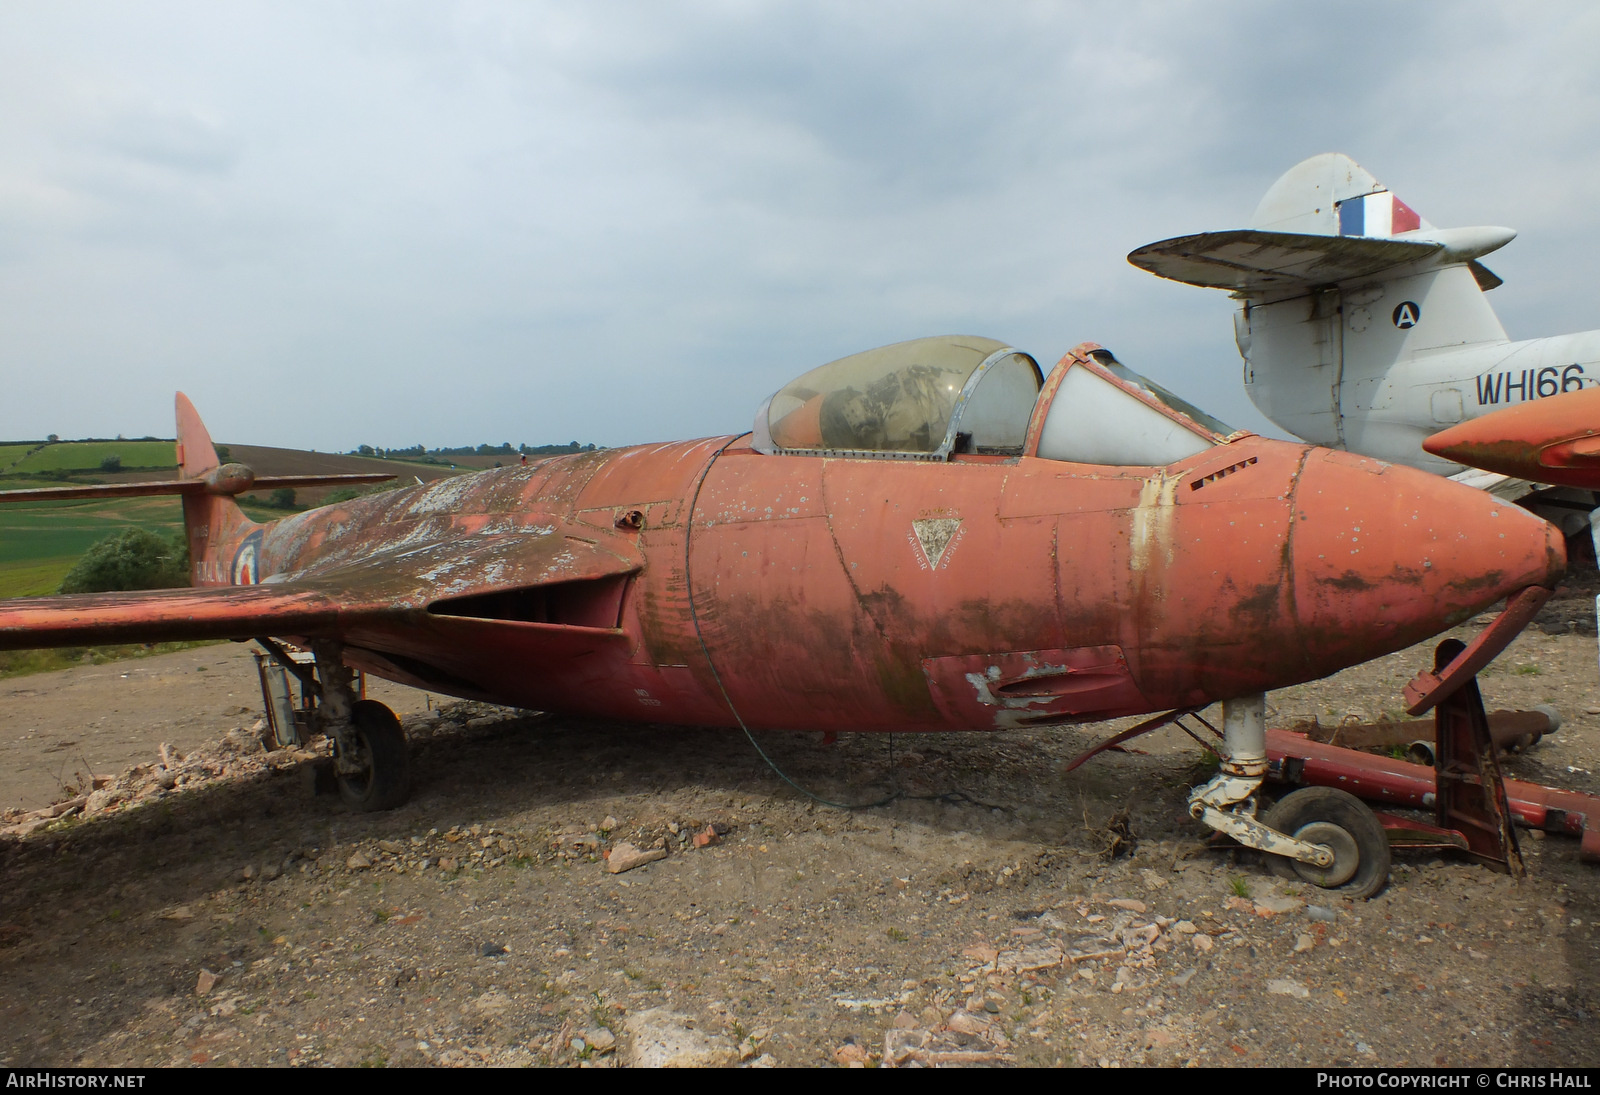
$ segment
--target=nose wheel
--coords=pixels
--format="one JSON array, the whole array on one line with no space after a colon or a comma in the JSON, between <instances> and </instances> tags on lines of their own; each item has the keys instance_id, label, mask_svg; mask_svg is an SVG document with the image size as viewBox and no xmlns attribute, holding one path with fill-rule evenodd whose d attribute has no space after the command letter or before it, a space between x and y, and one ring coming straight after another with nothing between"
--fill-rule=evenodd
<instances>
[{"instance_id":1,"label":"nose wheel","mask_svg":"<svg viewBox=\"0 0 1600 1095\"><path fill-rule=\"evenodd\" d=\"M1276 873L1352 897L1367 898L1377 893L1388 879L1390 855L1386 834L1374 814L1355 796L1335 788L1309 787L1290 793L1262 817L1256 817L1256 795L1266 771L1265 697L1258 694L1224 702L1223 757L1218 775L1189 794L1191 817L1265 854Z\"/></svg>"},{"instance_id":2,"label":"nose wheel","mask_svg":"<svg viewBox=\"0 0 1600 1095\"><path fill-rule=\"evenodd\" d=\"M1268 828L1332 852L1332 862L1326 866L1269 853L1266 861L1278 877L1301 880L1350 898L1368 899L1381 889L1390 873L1391 857L1387 836L1373 812L1355 796L1336 788L1313 786L1295 790L1277 802L1261 819Z\"/></svg>"}]
</instances>

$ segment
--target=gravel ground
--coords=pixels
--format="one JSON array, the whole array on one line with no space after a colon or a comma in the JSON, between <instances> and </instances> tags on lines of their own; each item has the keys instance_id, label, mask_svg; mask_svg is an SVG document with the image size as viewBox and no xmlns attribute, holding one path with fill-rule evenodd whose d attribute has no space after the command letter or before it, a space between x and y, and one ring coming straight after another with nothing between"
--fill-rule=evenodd
<instances>
[{"instance_id":1,"label":"gravel ground","mask_svg":"<svg viewBox=\"0 0 1600 1095\"><path fill-rule=\"evenodd\" d=\"M459 703L438 713L421 694L388 698L406 715L415 765L413 801L390 814L356 815L309 790L310 755L258 751L236 690L191 716L176 685L127 703L128 725L149 721L141 767L107 784L91 815L16 825L0 841L0 1065L398 1064L726 1064L1595 1065L1600 868L1578 862L1575 839L1523 833L1530 875L1522 882L1430 853L1399 853L1388 889L1359 903L1271 877L1250 852L1207 847L1182 805L1204 762L1189 739L1168 730L1063 776L1062 762L1113 726L977 735L871 736L761 735L772 758L802 786L848 802L902 794L876 808L844 812L807 800L778 779L740 734L559 719ZM1551 609L1480 679L1489 708L1554 704L1567 724L1510 764L1508 774L1598 794L1600 686L1592 631L1593 591L1584 587ZM1399 685L1431 660L1426 645L1272 697L1276 725L1399 713ZM62 740L89 740L107 705L80 681L103 666L6 682L31 693L27 728L7 720L8 763ZM217 672L255 675L242 649L227 647L170 655L175 667L214 657ZM211 728L174 745L169 790L155 761L164 730L184 718ZM665 857L614 875L629 846Z\"/></svg>"}]
</instances>

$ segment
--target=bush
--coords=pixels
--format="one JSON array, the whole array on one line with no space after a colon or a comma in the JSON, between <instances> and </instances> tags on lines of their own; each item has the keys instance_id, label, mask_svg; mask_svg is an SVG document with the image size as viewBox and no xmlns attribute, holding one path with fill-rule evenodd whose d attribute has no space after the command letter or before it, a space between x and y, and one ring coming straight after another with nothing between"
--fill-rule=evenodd
<instances>
[{"instance_id":1,"label":"bush","mask_svg":"<svg viewBox=\"0 0 1600 1095\"><path fill-rule=\"evenodd\" d=\"M141 528L130 528L101 540L89 549L63 580L61 593L84 593L181 587L189 585L189 557L184 533L179 532L170 539Z\"/></svg>"},{"instance_id":2,"label":"bush","mask_svg":"<svg viewBox=\"0 0 1600 1095\"><path fill-rule=\"evenodd\" d=\"M121 472L122 463L120 455L112 454L103 458L100 462L99 468L102 472L111 473Z\"/></svg>"},{"instance_id":3,"label":"bush","mask_svg":"<svg viewBox=\"0 0 1600 1095\"><path fill-rule=\"evenodd\" d=\"M293 509L296 504L296 495L293 488L277 488L270 493L267 505L280 509Z\"/></svg>"}]
</instances>

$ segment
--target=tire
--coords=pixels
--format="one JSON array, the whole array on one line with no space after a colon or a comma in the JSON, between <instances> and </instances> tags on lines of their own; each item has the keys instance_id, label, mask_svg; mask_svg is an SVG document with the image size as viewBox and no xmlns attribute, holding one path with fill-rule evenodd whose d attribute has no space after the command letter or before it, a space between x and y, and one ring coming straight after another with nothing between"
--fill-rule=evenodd
<instances>
[{"instance_id":1,"label":"tire","mask_svg":"<svg viewBox=\"0 0 1600 1095\"><path fill-rule=\"evenodd\" d=\"M365 760L363 773L338 776L340 798L348 807L363 812L388 810L402 805L409 795L409 777L407 749L399 719L384 704L362 699L354 704L352 710L352 729L361 755L356 760Z\"/></svg>"},{"instance_id":2,"label":"tire","mask_svg":"<svg viewBox=\"0 0 1600 1095\"><path fill-rule=\"evenodd\" d=\"M1391 857L1387 836L1373 812L1355 796L1333 787L1304 787L1284 796L1261 819L1265 825L1287 835L1333 848L1336 861L1328 868L1320 868L1279 855L1267 855L1269 865L1277 876L1306 881L1345 897L1367 899L1381 891L1389 876Z\"/></svg>"}]
</instances>

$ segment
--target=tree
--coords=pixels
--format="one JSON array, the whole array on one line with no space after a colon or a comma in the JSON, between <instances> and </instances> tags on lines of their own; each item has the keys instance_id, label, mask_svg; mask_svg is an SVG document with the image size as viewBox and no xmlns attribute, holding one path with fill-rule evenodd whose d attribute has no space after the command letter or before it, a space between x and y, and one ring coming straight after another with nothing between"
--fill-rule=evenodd
<instances>
[{"instance_id":1,"label":"tree","mask_svg":"<svg viewBox=\"0 0 1600 1095\"><path fill-rule=\"evenodd\" d=\"M55 443L59 441L59 435L52 433L48 435L47 440L50 443Z\"/></svg>"},{"instance_id":2,"label":"tree","mask_svg":"<svg viewBox=\"0 0 1600 1095\"><path fill-rule=\"evenodd\" d=\"M275 508L284 509L294 508L296 501L295 491L291 488L280 488L272 491L269 496L268 505Z\"/></svg>"},{"instance_id":3,"label":"tree","mask_svg":"<svg viewBox=\"0 0 1600 1095\"><path fill-rule=\"evenodd\" d=\"M226 464L231 462L231 455L228 446L224 445L213 445L218 458L219 464Z\"/></svg>"},{"instance_id":4,"label":"tree","mask_svg":"<svg viewBox=\"0 0 1600 1095\"><path fill-rule=\"evenodd\" d=\"M181 587L189 585L189 559L186 541L182 533L166 538L145 529L134 527L105 538L92 546L67 575L61 586L61 593L84 593Z\"/></svg>"},{"instance_id":5,"label":"tree","mask_svg":"<svg viewBox=\"0 0 1600 1095\"><path fill-rule=\"evenodd\" d=\"M99 468L102 472L111 473L120 472L122 464L120 455L116 454L111 454L104 457L100 462Z\"/></svg>"}]
</instances>

